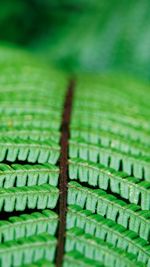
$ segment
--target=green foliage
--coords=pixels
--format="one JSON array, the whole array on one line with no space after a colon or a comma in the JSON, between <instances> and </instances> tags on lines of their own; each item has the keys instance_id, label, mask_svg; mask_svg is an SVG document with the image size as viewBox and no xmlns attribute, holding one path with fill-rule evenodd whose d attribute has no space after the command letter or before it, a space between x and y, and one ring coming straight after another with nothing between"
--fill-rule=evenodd
<instances>
[{"instance_id":1,"label":"green foliage","mask_svg":"<svg viewBox=\"0 0 150 267\"><path fill-rule=\"evenodd\" d=\"M120 267L150 266L150 250L149 241L150 225L150 163L149 150L150 146L149 105L149 86L129 78L130 77L95 75L78 75L73 98L73 105L70 128L69 155L68 163L69 165L68 202L67 213L66 254L64 260L64 266L96 266ZM59 171L60 144L62 117L68 82L67 75L60 71L49 67L42 62L37 60L28 53L24 53L17 48L2 47L0 51L0 156L0 214L2 218L0 222L0 266L5 267L28 265L35 266L47 266L47 260L54 262L55 258L55 250L57 246L55 236L59 218L56 214L58 210L59 191L58 186ZM98 11L102 9L101 2L98 6L96 2L82 0L82 9L86 3L89 11L97 6ZM77 7L77 3L67 1L65 5L71 9ZM108 2L107 7L112 5ZM50 210L54 209L56 213Z\"/></svg>"},{"instance_id":2,"label":"green foliage","mask_svg":"<svg viewBox=\"0 0 150 267\"><path fill-rule=\"evenodd\" d=\"M11 212L15 210L17 211L21 211L25 210L25 208L33 209L37 208L38 209L43 209L48 208L52 209L56 206L59 195L59 191L56 187L46 184L42 185L30 186L27 187L25 186L19 187L15 187L4 189L6 188L0 188L0 211L5 210L3 211L10 212Z\"/></svg>"},{"instance_id":3,"label":"green foliage","mask_svg":"<svg viewBox=\"0 0 150 267\"><path fill-rule=\"evenodd\" d=\"M68 82L65 74L47 66L33 57L28 53L22 51L18 48L0 47L0 69L1 73L0 80L0 218L0 266L5 267L29 265L38 266L51 266L50 262L54 262L55 252L57 244L55 236L56 230L58 223L58 215L50 210L56 208L59 197L58 181L59 173L59 169L56 165L60 155L60 129L63 105Z\"/></svg>"},{"instance_id":4,"label":"green foliage","mask_svg":"<svg viewBox=\"0 0 150 267\"><path fill-rule=\"evenodd\" d=\"M98 262L92 259L92 260L85 257L84 256L84 255L76 251L73 251L66 253L64 258L64 262L63 266L66 267L70 267L68 266L75 267L77 266L82 267L92 267L90 266L97 267L103 267L103 264L101 264Z\"/></svg>"},{"instance_id":5,"label":"green foliage","mask_svg":"<svg viewBox=\"0 0 150 267\"><path fill-rule=\"evenodd\" d=\"M59 1L52 1L31 0L33 1L27 0L21 0L23 1L16 0L10 1L12 0L1 0L0 20L0 24L1 40L5 40L21 44L26 45L38 37L44 32L44 33L49 29L54 27L57 22L61 21L60 17L54 12L58 11L59 13L60 7Z\"/></svg>"},{"instance_id":6,"label":"green foliage","mask_svg":"<svg viewBox=\"0 0 150 267\"><path fill-rule=\"evenodd\" d=\"M113 142L115 142L116 146L124 151L127 149L129 152L129 145L135 152L140 151L148 147L149 147L150 140L148 132L142 131L138 128L134 128L133 126L129 127L129 125L122 124L122 122L118 123L109 119L110 118L104 118L106 119L101 118L101 123L96 125L92 125L92 128L87 125L79 125L78 121L73 121L71 125L71 135L72 139L76 139L78 138L84 140L89 143L97 144L101 143L104 145L109 144L110 146L114 146ZM117 141L116 139L117 136Z\"/></svg>"},{"instance_id":7,"label":"green foliage","mask_svg":"<svg viewBox=\"0 0 150 267\"><path fill-rule=\"evenodd\" d=\"M59 171L58 167L48 163L43 164L43 165L38 164L32 165L14 164L10 165L1 163L0 166L0 187L9 188L14 186L18 187L27 186L39 185L47 183L48 184L55 186L57 186L58 182Z\"/></svg>"},{"instance_id":8,"label":"green foliage","mask_svg":"<svg viewBox=\"0 0 150 267\"><path fill-rule=\"evenodd\" d=\"M93 213L97 213L98 214L114 221L123 226L127 229L131 230L138 234L142 239L149 240L150 222L149 224L150 216L150 211L142 211L138 205L132 204L128 204L124 201L121 200L113 195L107 193L101 189L97 189L93 190L87 187L81 185L76 182L69 182L68 197L68 205L77 205L82 208L86 207L85 208Z\"/></svg>"},{"instance_id":9,"label":"green foliage","mask_svg":"<svg viewBox=\"0 0 150 267\"><path fill-rule=\"evenodd\" d=\"M57 64L63 68L77 72L85 71L102 72L109 72L113 70L119 72L130 73L143 76L149 79L149 64L150 60L149 53L149 12L150 5L148 0L145 0L141 2L129 1L123 1L113 0L108 2L95 0L96 1L70 1L66 0L65 2L72 6L74 3L74 8L72 12L66 12L67 22L64 20L65 23L60 23L56 29L48 34L45 34L45 37L41 38L41 42L35 42L34 50L38 45L38 52L45 56L46 59L52 60Z\"/></svg>"},{"instance_id":10,"label":"green foliage","mask_svg":"<svg viewBox=\"0 0 150 267\"><path fill-rule=\"evenodd\" d=\"M98 75L80 75L78 78L74 98L71 125L71 135L69 143L69 177L68 192L68 201L67 228L68 228L66 246L66 251L77 250L85 256L93 260L97 260L105 266L138 266L138 261L141 266L149 266L150 252L149 240L150 224L150 159L149 154L150 142L149 135L150 131L149 124L149 86L133 80L128 77L126 79L121 76L105 75ZM118 254L114 256L113 251ZM106 253L104 247L108 249Z\"/></svg>"},{"instance_id":11,"label":"green foliage","mask_svg":"<svg viewBox=\"0 0 150 267\"><path fill-rule=\"evenodd\" d=\"M53 267L55 266L51 263L50 262L49 260L40 260L38 261L37 261L34 263L23 265L20 266L22 267Z\"/></svg>"},{"instance_id":12,"label":"green foliage","mask_svg":"<svg viewBox=\"0 0 150 267\"><path fill-rule=\"evenodd\" d=\"M53 142L48 141L48 140L43 142L39 141L23 140L19 139L7 138L1 138L0 141L0 160L1 162L5 160L5 159L11 162L13 162L17 160L23 161L27 161L32 163L36 163L36 162L40 163L44 163L48 162L54 165L57 161L59 156L59 152L60 150L58 145Z\"/></svg>"},{"instance_id":13,"label":"green foliage","mask_svg":"<svg viewBox=\"0 0 150 267\"><path fill-rule=\"evenodd\" d=\"M80 131L80 137L84 129L90 133L97 131L96 132L101 143L105 134L107 143L107 139L112 142L114 140L114 136L107 134L115 134L116 140L120 143L120 135L124 137L123 142L125 138L127 143L131 140L136 141L136 147L138 142L149 146L150 139L149 138L149 132L150 128L148 123L149 115L149 85L128 77L124 77L119 75L80 75L76 86L73 109L73 113L71 125L72 135L74 128L78 128ZM101 130L102 132L102 138L101 135Z\"/></svg>"},{"instance_id":14,"label":"green foliage","mask_svg":"<svg viewBox=\"0 0 150 267\"><path fill-rule=\"evenodd\" d=\"M44 256L46 260L52 261L54 258L55 252L56 240L55 238L45 233L40 235L30 237L27 239L28 238L23 238L19 239L16 241L9 241L4 244L0 245L0 264L5 267L18 266L22 264L26 264L31 263L43 258Z\"/></svg>"},{"instance_id":15,"label":"green foliage","mask_svg":"<svg viewBox=\"0 0 150 267\"><path fill-rule=\"evenodd\" d=\"M41 114L35 114L31 115L23 114L15 115L11 115L11 119L10 120L10 115L6 115L4 114L0 119L1 126L3 127L7 127L11 128L14 127L14 128L18 127L20 128L21 126L25 128L31 128L36 130L36 129L41 127L41 129L46 130L44 129L49 127L49 126L55 130L59 131L58 130L60 126L60 118L58 121L57 119L53 121L50 124L49 120L50 116L48 115L43 117L45 118L42 121L43 115Z\"/></svg>"},{"instance_id":16,"label":"green foliage","mask_svg":"<svg viewBox=\"0 0 150 267\"><path fill-rule=\"evenodd\" d=\"M150 248L149 243L144 240L138 236L135 232L127 230L122 226L116 223L109 219L106 219L100 215L94 214L94 215L90 212L87 210L83 210L78 206L69 206L67 217L67 228L69 229L73 227L77 227L83 229L84 233L92 235L94 237L98 238L107 242L111 244L115 247L117 247L135 255L136 256L138 261L145 263L149 260L150 256Z\"/></svg>"},{"instance_id":17,"label":"green foliage","mask_svg":"<svg viewBox=\"0 0 150 267\"><path fill-rule=\"evenodd\" d=\"M142 202L142 209L149 209L149 186L150 168L149 147L150 141L149 136L150 130L148 122L150 114L149 111L149 90L147 84L143 84L128 77L125 79L121 76L116 77L112 75L108 76L102 75L81 75L78 79L75 93L71 126L71 134L69 150L70 159L79 158L88 166L90 162L95 166L107 167L106 170L114 169L114 173L117 177L113 179L107 178L108 174L103 177L103 174L99 177L91 171L90 178L86 167L83 167L78 177L78 170L73 170L76 172L70 176L74 179L80 178L82 182L89 182L90 185L98 186L106 190L110 185L112 192L120 194L124 198L128 199L133 203L138 203ZM117 171L126 172L125 177L129 176L129 181L125 179L128 184L124 184L123 178L119 183ZM137 187L138 180L132 178L133 176L143 181L141 188ZM146 186L148 192L144 192ZM125 175L120 173L121 177ZM144 179L147 182L144 184ZM130 186L133 181L133 186Z\"/></svg>"},{"instance_id":18,"label":"green foliage","mask_svg":"<svg viewBox=\"0 0 150 267\"><path fill-rule=\"evenodd\" d=\"M149 181L150 173L150 160L148 156L139 156L129 153L122 152L116 149L108 147L104 147L100 145L95 145L88 143L85 142L79 139L76 140L70 140L69 155L72 158L76 158L79 156L81 159L94 162L95 163L99 163L107 167L113 168L117 171L119 171L121 163L122 161L122 170L130 175L132 175L132 171L133 171L133 175L140 179L145 178L143 179Z\"/></svg>"},{"instance_id":19,"label":"green foliage","mask_svg":"<svg viewBox=\"0 0 150 267\"><path fill-rule=\"evenodd\" d=\"M8 221L2 220L0 220L0 242L2 243L8 241L13 241L18 239L19 238L27 238L31 236L38 235L42 233L47 233L51 235L54 235L56 231L58 220L58 215L52 211L48 210L44 210L41 212L34 212L30 214L22 214L19 216L15 216L9 217Z\"/></svg>"},{"instance_id":20,"label":"green foliage","mask_svg":"<svg viewBox=\"0 0 150 267\"><path fill-rule=\"evenodd\" d=\"M7 126L5 127L1 127L0 130L0 138L5 137L3 136L10 138L14 137L15 139L20 138L24 140L30 140L41 141L50 140L56 142L54 143L59 143L60 136L60 132L50 128L40 129L42 128L37 128L35 129L31 127L33 126L27 127L22 126L18 127L11 127Z\"/></svg>"},{"instance_id":21,"label":"green foliage","mask_svg":"<svg viewBox=\"0 0 150 267\"><path fill-rule=\"evenodd\" d=\"M79 158L73 158L69 160L69 175L70 179L74 180L79 179L80 182L85 182L93 186L97 186L102 189L107 190L110 185L110 188L113 193L117 193L119 195L123 198L129 200L131 204L132 203L139 204L143 210L150 210L150 182L145 181L141 181L141 180L134 177L130 177L127 173L115 171L115 170L111 168L105 167L103 165L95 163L88 161L82 160Z\"/></svg>"},{"instance_id":22,"label":"green foliage","mask_svg":"<svg viewBox=\"0 0 150 267\"><path fill-rule=\"evenodd\" d=\"M0 14L0 24L1 40L9 41L25 45L29 45L33 51L37 50L38 54L40 54L48 61L56 64L70 71L81 72L79 71L108 72L113 70L120 72L136 74L149 79L149 65L150 61L149 54L149 9L150 5L148 0L144 0L141 2L136 2L133 0L123 1L113 0L110 2L94 0L82 0L76 1L64 0L58 1L24 0L20 1L2 0Z\"/></svg>"},{"instance_id":23,"label":"green foliage","mask_svg":"<svg viewBox=\"0 0 150 267\"><path fill-rule=\"evenodd\" d=\"M100 129L93 129L89 130L84 127L80 128L75 128L75 124L72 128L71 135L72 133L72 139L80 139L85 141L88 143L96 144L97 145L101 143L103 147L104 146L110 146L111 148L115 148L120 151L138 155L148 155L149 150L148 149L149 137L145 140L142 141L146 143L145 144L140 142L142 142L141 137L140 140L133 140L131 136L128 137L128 138L118 133L116 139L116 134L106 130ZM146 134L145 137L146 139Z\"/></svg>"},{"instance_id":24,"label":"green foliage","mask_svg":"<svg viewBox=\"0 0 150 267\"><path fill-rule=\"evenodd\" d=\"M94 237L88 234L84 234L82 230L77 228L73 228L67 232L66 251L71 251L74 249L78 251L88 258L93 259L100 262L100 265L102 261L103 262L105 267L106 266L112 267L116 266L116 267L120 266L124 267L135 266L143 266L145 265L140 262L138 263L135 256L133 254L125 252L119 248L115 248L110 244Z\"/></svg>"}]
</instances>

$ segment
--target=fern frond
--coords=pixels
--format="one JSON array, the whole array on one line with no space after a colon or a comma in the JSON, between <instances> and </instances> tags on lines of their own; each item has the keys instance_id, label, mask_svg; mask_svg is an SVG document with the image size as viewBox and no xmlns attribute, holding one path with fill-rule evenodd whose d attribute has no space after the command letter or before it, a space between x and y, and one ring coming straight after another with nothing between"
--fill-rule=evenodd
<instances>
[{"instance_id":1,"label":"fern frond","mask_svg":"<svg viewBox=\"0 0 150 267\"><path fill-rule=\"evenodd\" d=\"M38 85L36 81L28 81L27 84L24 80L23 85L21 80L13 82L9 79L0 83L0 91L1 97L0 102L4 104L3 105L7 104L9 109L10 103L10 96L11 98L11 103L13 104L22 103L22 106L26 105L27 102L28 104L29 105L35 103L35 105L44 105L49 108L52 109L55 107L57 108L58 109L56 110L61 112L65 95L65 92L66 88L60 89L56 84L57 88L52 86L52 84L50 85L49 81L43 82L43 81L38 83ZM37 91L37 86L41 86L40 90ZM58 89L59 95L56 95L56 89ZM50 101L47 101L47 100L49 96ZM14 87L12 87L12 83L13 83Z\"/></svg>"},{"instance_id":2,"label":"fern frond","mask_svg":"<svg viewBox=\"0 0 150 267\"><path fill-rule=\"evenodd\" d=\"M132 118L130 122L127 117L126 120L123 120L122 113L120 118L117 118L118 114L117 113L112 116L112 109L111 112L106 117L105 114L101 114L101 116L99 116L97 112L94 115L89 109L87 110L83 110L83 108L81 104L80 110L82 110L82 112L78 113L78 111L73 110L73 114L72 125L74 127L80 128L81 127L97 130L102 130L100 129L110 132L112 131L113 133L117 134L117 133L127 137L128 136L134 138L134 140L138 140L139 138L141 141L143 136L147 137L146 143L149 139L148 135L150 130L148 125L145 119L144 118L145 122L141 121L137 121L137 119L136 118ZM127 133L123 133L123 130L127 131L125 132ZM90 107L91 102L90 100L89 105Z\"/></svg>"},{"instance_id":3,"label":"fern frond","mask_svg":"<svg viewBox=\"0 0 150 267\"><path fill-rule=\"evenodd\" d=\"M49 260L40 260L38 261L34 262L36 263L27 264L19 266L20 267L53 267L55 266L51 263L50 262Z\"/></svg>"},{"instance_id":4,"label":"fern frond","mask_svg":"<svg viewBox=\"0 0 150 267\"><path fill-rule=\"evenodd\" d=\"M135 232L142 238L146 240L149 240L150 225L149 221L150 217L150 211L142 211L138 205L132 204L127 204L123 201L116 198L115 196L108 194L104 191L100 189L94 190L84 187L79 184L75 182L69 182L68 197L68 205L78 205L82 208L87 207L85 208L93 213L96 213L114 221L123 226L127 229L131 230Z\"/></svg>"},{"instance_id":5,"label":"fern frond","mask_svg":"<svg viewBox=\"0 0 150 267\"><path fill-rule=\"evenodd\" d=\"M60 155L60 127L62 123L62 112L64 108L64 103L68 86L68 80L66 75L60 71L55 70L48 67L42 63L35 60L16 49L16 53L12 50L2 51L0 50L0 68L1 72L0 79L0 178L0 212L1 216L0 225L0 267L22 266L26 264L30 266L50 266L55 257L56 241L54 237L56 230L59 216L55 213L44 209L55 209L59 196L58 182L59 170L56 164ZM25 211L19 213L14 211Z\"/></svg>"},{"instance_id":6,"label":"fern frond","mask_svg":"<svg viewBox=\"0 0 150 267\"><path fill-rule=\"evenodd\" d=\"M56 239L48 234L45 233L38 236L34 236L27 238L18 239L17 241L9 241L5 243L0 245L0 266L3 267L19 266L20 265L33 263L37 261L37 260L44 259L51 261L53 261L55 252L56 244Z\"/></svg>"},{"instance_id":7,"label":"fern frond","mask_svg":"<svg viewBox=\"0 0 150 267\"><path fill-rule=\"evenodd\" d=\"M17 188L17 187L10 188L6 189L5 188L1 189L0 190L0 211L4 210L5 211L10 212L14 210L21 211L25 210L25 208L34 209L34 208L41 209L49 208L51 209L55 208L59 195L59 191L56 187L46 184L38 186L31 186L25 187L27 186Z\"/></svg>"},{"instance_id":8,"label":"fern frond","mask_svg":"<svg viewBox=\"0 0 150 267\"><path fill-rule=\"evenodd\" d=\"M62 110L59 110L59 107L56 111L56 109L51 109L48 107L44 106L44 104L43 102L43 106L35 103L30 103L26 102L26 103L21 102L19 103L15 103L15 100L13 103L11 102L6 103L6 105L4 101L1 102L0 110L0 114L3 115L15 116L16 115L31 115L31 116L35 114L52 117L57 120L59 120L60 119Z\"/></svg>"},{"instance_id":9,"label":"fern frond","mask_svg":"<svg viewBox=\"0 0 150 267\"><path fill-rule=\"evenodd\" d=\"M68 207L67 222L68 230L66 245L66 250L74 251L76 250L92 260L97 260L105 266L113 267L138 266L150 266L150 248L149 244L150 232L150 164L149 151L150 143L149 133L150 133L148 100L137 86L134 92L124 82L124 89L122 93L117 86L119 80L113 79L112 83L107 82L108 78L103 77L101 78L96 75L91 78L86 75L78 78L74 99L71 126L71 136L69 146L69 178L72 180L79 180L81 184L74 182L69 182L68 187L68 205L79 205ZM101 189L107 190L110 194ZM130 93L132 91L132 98Z\"/></svg>"},{"instance_id":10,"label":"fern frond","mask_svg":"<svg viewBox=\"0 0 150 267\"><path fill-rule=\"evenodd\" d=\"M57 111L62 109L62 105L65 96L65 92L66 88L64 88L64 90L56 85L56 82L54 87L54 83L52 85L51 81L43 80L38 81L36 80L29 80L31 81L26 80L22 82L21 80L12 81L9 79L1 81L0 87L1 97L0 102L2 102L4 106L6 105L10 106L10 95L11 97L12 103L16 103L16 105L20 103L24 104L27 103L32 106L34 101L35 105L37 104L43 105L45 102L45 106L50 108L51 109L52 109L57 106ZM55 86L57 86L58 87L59 95L56 95L56 88ZM41 86L40 90L37 90L37 86ZM48 96L50 97L50 101L46 101ZM14 88L11 87L13 81ZM3 79L5 77L6 79L5 75L3 75ZM25 92L25 88L26 90L26 95ZM36 84L36 89L35 87ZM5 86L5 91L4 89Z\"/></svg>"},{"instance_id":11,"label":"fern frond","mask_svg":"<svg viewBox=\"0 0 150 267\"><path fill-rule=\"evenodd\" d=\"M76 159L70 159L69 162L69 175L70 179L75 179L75 180L79 179L80 182L86 182L90 185L95 186L97 186L102 189L107 190L110 185L110 187L112 192L119 194L122 197L129 200L131 204L132 203L139 204L143 210L150 210L150 182L145 181L141 181L141 180L133 177L129 177L126 173L122 172L114 171L116 170L106 167L103 166L103 165L83 160L79 158L74 158Z\"/></svg>"},{"instance_id":12,"label":"fern frond","mask_svg":"<svg viewBox=\"0 0 150 267\"><path fill-rule=\"evenodd\" d=\"M118 134L117 135L113 133L107 131L101 130L97 131L85 129L74 129L74 127L71 131L71 135L72 139L79 139L84 140L84 142L90 143L98 145L100 144L105 147L109 147L114 148L121 151L122 152L134 154L136 155L149 156L149 148L147 148L148 144L146 145L145 145L138 140L138 142L130 138L132 137L128 137L128 138Z\"/></svg>"},{"instance_id":13,"label":"fern frond","mask_svg":"<svg viewBox=\"0 0 150 267\"><path fill-rule=\"evenodd\" d=\"M85 90L82 94L82 91L77 91L77 89L75 93L76 97L74 103L74 110L78 113L80 113L80 108L82 105L83 110L89 112L89 102L93 101L91 107L90 105L90 110L92 114L98 112L99 116L102 112L105 117L107 113L108 115L113 109L113 114L111 114L111 118L113 116L112 115L117 113L119 116L123 114L125 117L129 117L129 122L134 115L138 121L142 119L145 121L145 118L148 118L149 114L148 106L146 105L141 107L135 100L134 105L135 109L133 110L133 107L129 106L127 106L127 102L131 101L126 93L126 100L128 100L124 102L122 98L116 99L116 95L115 98L115 102L111 101L111 106L108 106L108 99L110 98L107 98L105 93L103 90L103 95L99 93L100 88L98 88L92 92L92 94L88 92L85 93ZM112 95L112 91L110 90L108 95ZM132 111L132 113L129 113L129 111ZM122 105L119 103L122 102ZM147 103L148 105L148 101L146 101Z\"/></svg>"},{"instance_id":14,"label":"fern frond","mask_svg":"<svg viewBox=\"0 0 150 267\"><path fill-rule=\"evenodd\" d=\"M69 152L70 158L75 158L79 157L82 159L91 161L96 163L100 163L106 167L110 167L118 171L120 168L122 162L122 167L123 171L129 173L127 174L132 175L132 170L135 177L140 178L138 179L144 178L144 179L149 181L150 173L150 161L149 157L145 157L133 155L126 153L121 152L115 149L114 149L107 147L103 147L100 145L95 145L86 143L80 140L70 140L70 147Z\"/></svg>"},{"instance_id":15,"label":"fern frond","mask_svg":"<svg viewBox=\"0 0 150 267\"><path fill-rule=\"evenodd\" d=\"M112 110L108 109L108 105L107 107L108 111L99 111L93 112L92 109L74 109L73 111L73 115L76 120L81 120L79 121L84 122L84 125L89 126L92 128L93 127L97 124L97 125L101 123L99 122L106 120L106 123L110 121L111 122L118 123L118 124L127 126L132 128L139 129L142 131L146 131L144 132L150 131L150 127L147 123L147 121L149 114L144 114L144 115L141 119L141 114L138 116L133 114L131 115L123 113L117 112L114 109L113 113ZM91 99L90 101L88 104L92 103L91 102Z\"/></svg>"},{"instance_id":16,"label":"fern frond","mask_svg":"<svg viewBox=\"0 0 150 267\"><path fill-rule=\"evenodd\" d=\"M48 140L53 141L56 143L58 143L60 139L60 132L52 129L51 128L43 129L43 130L39 128L35 129L30 127L0 127L0 138L5 138L3 137L11 138L13 138L12 137L16 139L19 138L25 140L29 139L30 140L43 141Z\"/></svg>"},{"instance_id":17,"label":"fern frond","mask_svg":"<svg viewBox=\"0 0 150 267\"><path fill-rule=\"evenodd\" d=\"M42 142L33 140L33 141L29 140L25 140L9 138L4 138L0 139L0 162L4 161L5 159L9 161L13 162L17 160L23 161L27 160L29 162L36 163L34 162L43 163L48 162L54 164L56 163L59 157L60 147L56 143L48 141L49 140Z\"/></svg>"},{"instance_id":18,"label":"fern frond","mask_svg":"<svg viewBox=\"0 0 150 267\"><path fill-rule=\"evenodd\" d=\"M104 267L104 266L101 262L101 264L98 262L92 259L92 260L87 258L82 254L74 250L65 254L64 259L63 267L78 267L76 266L83 267L92 267L90 266L97 267Z\"/></svg>"},{"instance_id":19,"label":"fern frond","mask_svg":"<svg viewBox=\"0 0 150 267\"><path fill-rule=\"evenodd\" d=\"M9 217L7 221L4 220L0 220L0 243L1 243L12 240L16 240L19 238L28 237L33 235L37 235L46 232L50 234L50 235L54 235L56 231L58 220L58 215L52 211L50 210L44 210L41 212L34 212L30 214L22 214L18 216Z\"/></svg>"},{"instance_id":20,"label":"fern frond","mask_svg":"<svg viewBox=\"0 0 150 267\"><path fill-rule=\"evenodd\" d=\"M117 247L124 250L137 256L137 260L146 263L150 257L150 244L138 236L135 232L128 230L127 230L122 226L113 222L112 220L108 219L106 219L100 215L94 215L88 211L87 210L83 210L78 206L69 206L67 216L67 228L69 229L73 227L77 227L80 228L86 233L101 239L107 242L112 244L115 247Z\"/></svg>"},{"instance_id":21,"label":"fern frond","mask_svg":"<svg viewBox=\"0 0 150 267\"><path fill-rule=\"evenodd\" d=\"M46 115L44 116L40 114L33 114L29 115L25 114L17 115L11 115L11 117L10 119L10 115L5 115L4 113L4 115L0 117L0 123L1 127L24 127L26 128L31 127L34 129L39 128L44 129L50 127L54 129L55 130L59 130L61 122L61 118L59 119L55 118L50 119L50 116Z\"/></svg>"},{"instance_id":22,"label":"fern frond","mask_svg":"<svg viewBox=\"0 0 150 267\"><path fill-rule=\"evenodd\" d=\"M15 164L9 165L1 163L0 164L0 188L9 188L14 186L15 185L16 187L29 186L37 185L46 184L46 183L54 186L57 186L58 183L59 169L58 167L49 163L41 164L29 165Z\"/></svg>"},{"instance_id":23,"label":"fern frond","mask_svg":"<svg viewBox=\"0 0 150 267\"><path fill-rule=\"evenodd\" d=\"M3 79L0 79L1 83L0 84L0 91L1 97L0 102L7 103L11 102L10 101L10 96L11 98L13 103L16 103L21 101L24 103L28 102L33 103L33 101L36 103L45 103L46 106L50 106L51 108L54 106L58 107L58 110L61 110L63 103L64 100L66 87L63 87L65 88L59 86L55 80L52 85L51 81L45 80L40 81L34 80L30 80L30 76L22 78L27 79L22 82L20 77L19 77L17 73L16 77L12 70L11 70L10 74L14 74L13 77L9 77L9 80L7 76L3 75ZM56 89L58 90L59 94L56 95ZM37 90L37 86L39 87L40 85L40 90ZM49 96L50 101L47 101L47 100ZM14 81L13 78L17 78ZM1 76L0 78L2 78L2 74ZM13 84L14 86L11 85Z\"/></svg>"},{"instance_id":24,"label":"fern frond","mask_svg":"<svg viewBox=\"0 0 150 267\"><path fill-rule=\"evenodd\" d=\"M85 124L85 122L78 121L76 118L73 118L71 124L71 136L73 139L80 138L87 140L87 142L96 143L100 143L100 135L101 131L104 131L117 136L121 136L124 138L138 142L139 140L140 144L143 144L149 146L150 142L149 132L145 131L141 131L141 129L133 127L129 127L128 125L120 124L116 122L112 122L108 117L107 120L102 119L100 123L91 127Z\"/></svg>"},{"instance_id":25,"label":"fern frond","mask_svg":"<svg viewBox=\"0 0 150 267\"><path fill-rule=\"evenodd\" d=\"M140 264L139 266L144 266L142 267L146 266L140 262L138 262L136 258L133 254L125 252L119 248L115 248L110 244L94 237L90 235L84 234L82 230L77 228L73 228L67 232L66 249L67 253L73 250L76 250L83 254L85 257L104 263L104 266L113 267L117 267L121 266L125 267L134 266L138 266L138 264Z\"/></svg>"}]
</instances>

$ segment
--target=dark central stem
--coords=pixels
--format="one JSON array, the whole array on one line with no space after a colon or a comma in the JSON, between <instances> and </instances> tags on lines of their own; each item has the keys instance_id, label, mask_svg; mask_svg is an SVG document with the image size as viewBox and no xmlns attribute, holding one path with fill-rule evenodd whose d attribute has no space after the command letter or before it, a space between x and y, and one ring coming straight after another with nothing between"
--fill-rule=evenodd
<instances>
[{"instance_id":1,"label":"dark central stem","mask_svg":"<svg viewBox=\"0 0 150 267\"><path fill-rule=\"evenodd\" d=\"M60 165L60 169L59 188L60 192L59 203L59 218L58 239L58 243L56 259L56 266L58 267L62 266L63 259L64 255L65 235L66 229L66 221L67 201L67 193L68 173L68 151L69 141L70 131L69 129L71 117L72 105L74 86L74 81L71 81L68 88L65 100L64 106L64 110L62 118L61 133L61 146Z\"/></svg>"}]
</instances>

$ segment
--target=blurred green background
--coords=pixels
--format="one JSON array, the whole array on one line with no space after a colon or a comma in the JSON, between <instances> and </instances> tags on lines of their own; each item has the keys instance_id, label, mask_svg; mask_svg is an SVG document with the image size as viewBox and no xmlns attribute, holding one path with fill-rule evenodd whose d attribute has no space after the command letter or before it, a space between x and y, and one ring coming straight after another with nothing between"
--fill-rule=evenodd
<instances>
[{"instance_id":1,"label":"blurred green background","mask_svg":"<svg viewBox=\"0 0 150 267\"><path fill-rule=\"evenodd\" d=\"M150 80L150 0L121 0L123 1L113 0L108 1L100 0L1 0L0 11L0 38L2 42L8 42L17 44L25 47L42 57L45 61L52 62L57 66L71 72L80 72L84 71L91 72L119 72L127 73L142 77Z\"/></svg>"}]
</instances>

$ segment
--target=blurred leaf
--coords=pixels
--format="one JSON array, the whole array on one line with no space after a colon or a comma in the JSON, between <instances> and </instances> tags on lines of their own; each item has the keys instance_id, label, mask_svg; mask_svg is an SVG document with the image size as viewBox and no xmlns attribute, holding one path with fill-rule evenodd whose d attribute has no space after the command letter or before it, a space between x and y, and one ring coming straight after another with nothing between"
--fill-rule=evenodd
<instances>
[{"instance_id":1,"label":"blurred leaf","mask_svg":"<svg viewBox=\"0 0 150 267\"><path fill-rule=\"evenodd\" d=\"M76 10L74 6L75 1L66 0L66 6L71 4L72 12L66 12L66 19L67 23L63 23L57 26L51 35L46 35L37 45L37 50L42 52L46 59L50 58L54 60L55 63L69 70L78 71L84 70L89 71L121 70L125 72L130 72L150 78L150 56L149 52L150 40L150 17L149 13L150 3L148 0L138 1L123 1L113 0L109 2L103 1L88 1L84 0L76 2Z\"/></svg>"}]
</instances>

